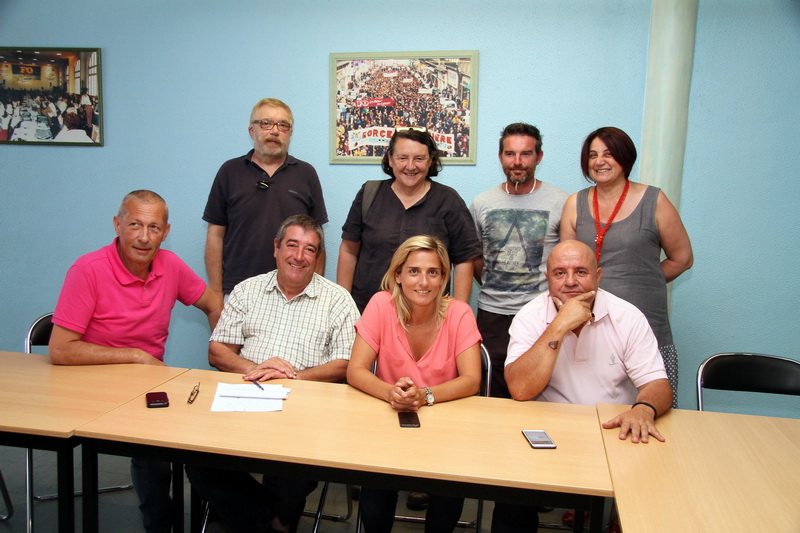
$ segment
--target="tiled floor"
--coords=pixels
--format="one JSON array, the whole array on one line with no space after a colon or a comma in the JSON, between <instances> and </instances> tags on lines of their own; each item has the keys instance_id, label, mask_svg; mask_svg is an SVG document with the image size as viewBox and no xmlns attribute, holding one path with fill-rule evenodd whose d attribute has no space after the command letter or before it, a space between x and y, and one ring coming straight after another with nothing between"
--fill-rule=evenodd
<instances>
[{"instance_id":1,"label":"tiled floor","mask_svg":"<svg viewBox=\"0 0 800 533\"><path fill-rule=\"evenodd\" d=\"M0 466L14 505L14 515L8 521L0 522L0 533L22 533L26 531L25 480L25 449L0 446ZM100 497L100 523L102 533L135 533L143 530L138 509L138 500L133 490L103 494ZM39 495L56 493L56 464L55 453L36 450L34 454L35 468L35 493ZM122 457L100 456L99 466L101 486L130 483L129 465L131 460ZM45 533L57 531L57 500L34 503L35 531ZM331 513L346 513L345 489L343 485L332 484L327 498L325 511ZM335 533L353 532L355 528L355 516L345 522L322 521L319 531ZM424 525L398 522L393 529L397 533L423 532ZM560 523L563 510L558 509L550 513L541 514L541 522L546 523ZM483 531L490 531L492 502L484 502ZM462 519L473 520L475 516L476 500L467 500ZM298 533L311 533L314 520L304 517L300 522ZM189 486L187 481L185 486L186 532L189 528ZM80 453L76 450L76 488L80 488ZM405 509L405 497L401 494L398 512L421 515ZM224 529L218 524L212 524L208 529L209 533L224 533ZM309 498L308 510L315 508L318 497L316 493ZM76 500L77 524L81 523L81 504ZM539 531L543 533L558 530L540 526ZM6 511L0 502L0 515Z\"/></svg>"}]
</instances>

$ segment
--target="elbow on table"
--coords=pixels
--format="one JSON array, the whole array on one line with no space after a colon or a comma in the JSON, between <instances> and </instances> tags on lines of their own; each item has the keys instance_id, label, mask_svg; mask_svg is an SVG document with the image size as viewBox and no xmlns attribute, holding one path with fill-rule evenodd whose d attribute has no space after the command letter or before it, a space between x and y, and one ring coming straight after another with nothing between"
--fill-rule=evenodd
<instances>
[{"instance_id":1,"label":"elbow on table","mask_svg":"<svg viewBox=\"0 0 800 533\"><path fill-rule=\"evenodd\" d=\"M48 353L51 364L56 365L68 365L75 364L71 359L67 350L65 350L63 346L56 344L51 343L48 347Z\"/></svg>"},{"instance_id":2,"label":"elbow on table","mask_svg":"<svg viewBox=\"0 0 800 533\"><path fill-rule=\"evenodd\" d=\"M512 398L517 401L527 401L531 400L534 396L524 391L520 391L514 390L509 386L509 392Z\"/></svg>"},{"instance_id":3,"label":"elbow on table","mask_svg":"<svg viewBox=\"0 0 800 533\"><path fill-rule=\"evenodd\" d=\"M360 366L351 364L348 362L345 373L345 382L357 388L361 389L362 377L363 379L365 369ZM370 374L373 372L366 371Z\"/></svg>"},{"instance_id":4,"label":"elbow on table","mask_svg":"<svg viewBox=\"0 0 800 533\"><path fill-rule=\"evenodd\" d=\"M513 399L519 401L527 401L532 399L540 393L541 389L537 390L528 383L521 383L520 380L510 379L507 378L507 386L510 394Z\"/></svg>"},{"instance_id":5,"label":"elbow on table","mask_svg":"<svg viewBox=\"0 0 800 533\"><path fill-rule=\"evenodd\" d=\"M51 364L56 365L68 365L69 363L64 357L57 353L52 350L49 351L49 356Z\"/></svg>"}]
</instances>

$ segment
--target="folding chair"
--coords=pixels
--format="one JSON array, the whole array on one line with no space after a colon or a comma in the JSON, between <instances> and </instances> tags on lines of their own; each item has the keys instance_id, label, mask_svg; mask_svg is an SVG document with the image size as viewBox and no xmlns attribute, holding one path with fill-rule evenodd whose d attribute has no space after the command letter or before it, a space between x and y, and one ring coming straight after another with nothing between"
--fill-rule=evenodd
<instances>
[{"instance_id":1,"label":"folding chair","mask_svg":"<svg viewBox=\"0 0 800 533\"><path fill-rule=\"evenodd\" d=\"M697 373L697 409L703 412L703 389L708 389L793 395L800 396L800 361L771 355L748 353L720 353L707 358L699 367Z\"/></svg>"},{"instance_id":2,"label":"folding chair","mask_svg":"<svg viewBox=\"0 0 800 533\"><path fill-rule=\"evenodd\" d=\"M53 313L48 313L35 320L27 332L24 342L25 353L31 354L33 346L48 346L53 327L52 320ZM28 532L33 531L33 505L34 501L47 501L59 498L57 494L43 495L38 496L34 495L34 482L33 449L28 447L26 457L26 488ZM101 493L133 489L132 484L119 485L100 488L97 492ZM82 491L75 491L73 496L82 496Z\"/></svg>"}]
</instances>

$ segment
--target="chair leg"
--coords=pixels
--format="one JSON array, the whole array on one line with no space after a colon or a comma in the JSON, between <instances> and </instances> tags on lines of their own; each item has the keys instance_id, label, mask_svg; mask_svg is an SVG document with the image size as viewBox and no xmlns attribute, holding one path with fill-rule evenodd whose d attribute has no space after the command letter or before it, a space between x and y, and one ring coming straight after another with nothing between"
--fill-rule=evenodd
<instances>
[{"instance_id":1,"label":"chair leg","mask_svg":"<svg viewBox=\"0 0 800 533\"><path fill-rule=\"evenodd\" d=\"M210 512L210 506L208 502L205 502L203 508L203 514L200 528L199 533L205 533L208 523Z\"/></svg>"},{"instance_id":2,"label":"chair leg","mask_svg":"<svg viewBox=\"0 0 800 533\"><path fill-rule=\"evenodd\" d=\"M356 515L355 533L361 533L362 516L361 515L361 502L359 499L359 508Z\"/></svg>"},{"instance_id":3,"label":"chair leg","mask_svg":"<svg viewBox=\"0 0 800 533\"><path fill-rule=\"evenodd\" d=\"M481 533L481 529L482 525L484 500L479 498L477 501L477 508L475 525L476 533Z\"/></svg>"},{"instance_id":4,"label":"chair leg","mask_svg":"<svg viewBox=\"0 0 800 533\"><path fill-rule=\"evenodd\" d=\"M129 490L133 489L133 484L109 486L100 488L96 491L100 494L121 491ZM58 499L58 494L47 494L45 495L34 495L34 500L38 502L52 501ZM83 491L77 490L72 494L76 497L82 497Z\"/></svg>"},{"instance_id":5,"label":"chair leg","mask_svg":"<svg viewBox=\"0 0 800 533\"><path fill-rule=\"evenodd\" d=\"M34 519L33 514L33 505L34 501L33 494L34 489L33 484L34 484L33 473L33 448L28 448L26 452L26 501L27 505L26 514L26 529L27 533L33 533L33 523Z\"/></svg>"},{"instance_id":6,"label":"chair leg","mask_svg":"<svg viewBox=\"0 0 800 533\"><path fill-rule=\"evenodd\" d=\"M13 516L14 512L13 505L11 500L1 470L0 472L0 492L4 501L6 508L6 514L0 515L0 521L5 521L9 519Z\"/></svg>"},{"instance_id":7,"label":"chair leg","mask_svg":"<svg viewBox=\"0 0 800 533\"><path fill-rule=\"evenodd\" d=\"M304 511L303 516L311 517L315 518L314 532L318 527L319 519L322 519L339 522L347 521L353 516L353 505L352 494L350 489L350 485L346 485L347 496L346 494L347 513L343 515L326 513L322 512L328 488L328 482L325 482L322 489L318 506L316 511Z\"/></svg>"},{"instance_id":8,"label":"chair leg","mask_svg":"<svg viewBox=\"0 0 800 533\"><path fill-rule=\"evenodd\" d=\"M318 533L320 522L322 518L323 510L325 501L329 487L329 482L325 481L323 485L318 504L313 528L312 533Z\"/></svg>"},{"instance_id":9,"label":"chair leg","mask_svg":"<svg viewBox=\"0 0 800 533\"><path fill-rule=\"evenodd\" d=\"M133 489L133 483L122 485L116 485L98 488L98 494L121 491ZM55 494L38 495L34 495L33 499L38 502L50 501L58 499L58 494L54 493ZM81 497L84 492L77 490L73 492L75 497Z\"/></svg>"}]
</instances>

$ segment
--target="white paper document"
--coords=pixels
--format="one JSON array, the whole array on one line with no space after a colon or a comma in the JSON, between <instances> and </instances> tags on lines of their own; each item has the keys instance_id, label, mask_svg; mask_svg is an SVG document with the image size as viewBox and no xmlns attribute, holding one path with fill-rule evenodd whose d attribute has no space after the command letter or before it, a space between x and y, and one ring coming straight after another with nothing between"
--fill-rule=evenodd
<instances>
[{"instance_id":1,"label":"white paper document","mask_svg":"<svg viewBox=\"0 0 800 533\"><path fill-rule=\"evenodd\" d=\"M252 384L236 384L218 383L214 400L210 411L268 412L282 410L282 403L288 396L291 389L278 385L262 385L263 390Z\"/></svg>"}]
</instances>

